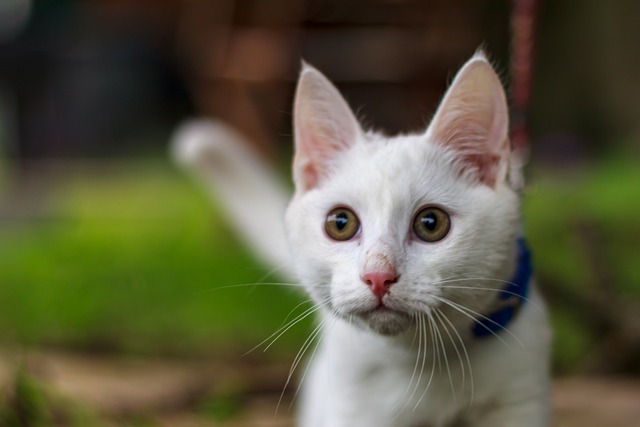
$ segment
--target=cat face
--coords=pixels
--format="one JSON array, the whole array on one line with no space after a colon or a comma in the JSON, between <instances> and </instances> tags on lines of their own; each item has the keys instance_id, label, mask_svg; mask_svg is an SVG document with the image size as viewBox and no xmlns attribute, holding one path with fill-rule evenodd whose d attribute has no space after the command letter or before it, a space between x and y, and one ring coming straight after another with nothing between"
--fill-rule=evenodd
<instances>
[{"instance_id":1,"label":"cat face","mask_svg":"<svg viewBox=\"0 0 640 427\"><path fill-rule=\"evenodd\" d=\"M344 100L330 82L316 70L308 66L303 69L297 89L294 117L296 148L293 172L296 191L287 212L287 228L297 273L311 297L334 314L384 335L398 334L410 328L418 315L439 309L451 311L455 305L463 305L472 311L482 310L496 295L482 290L496 287L495 280L507 280L513 269L512 255L518 228L518 196L509 183L515 172L510 166L510 151L507 136L507 108L504 93L496 74L483 56L477 55L462 68L446 95L426 133L389 138L363 131Z\"/></svg>"}]
</instances>

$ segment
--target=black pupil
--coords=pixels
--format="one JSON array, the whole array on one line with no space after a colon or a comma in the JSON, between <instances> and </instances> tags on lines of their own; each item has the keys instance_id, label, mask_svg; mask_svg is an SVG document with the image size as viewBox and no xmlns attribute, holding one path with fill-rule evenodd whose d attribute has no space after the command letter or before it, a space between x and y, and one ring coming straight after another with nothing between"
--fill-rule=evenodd
<instances>
[{"instance_id":1,"label":"black pupil","mask_svg":"<svg viewBox=\"0 0 640 427\"><path fill-rule=\"evenodd\" d=\"M335 220L336 228L340 231L341 231L347 226L348 222L348 217L347 213L343 212L339 213L335 215Z\"/></svg>"},{"instance_id":2,"label":"black pupil","mask_svg":"<svg viewBox=\"0 0 640 427\"><path fill-rule=\"evenodd\" d=\"M422 216L420 220L421 222L427 230L432 231L436 230L437 222L437 218L435 214L431 212L429 212Z\"/></svg>"}]
</instances>

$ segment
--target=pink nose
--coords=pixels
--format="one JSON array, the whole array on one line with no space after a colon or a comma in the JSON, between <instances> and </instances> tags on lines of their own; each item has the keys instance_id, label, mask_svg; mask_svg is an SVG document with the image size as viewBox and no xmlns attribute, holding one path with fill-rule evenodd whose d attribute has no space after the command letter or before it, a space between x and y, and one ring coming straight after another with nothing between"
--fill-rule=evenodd
<instances>
[{"instance_id":1,"label":"pink nose","mask_svg":"<svg viewBox=\"0 0 640 427\"><path fill-rule=\"evenodd\" d=\"M375 273L365 273L361 278L364 283L371 287L372 292L376 295L380 302L381 302L384 296L389 292L389 288L398 281L398 275L394 272L377 272Z\"/></svg>"}]
</instances>

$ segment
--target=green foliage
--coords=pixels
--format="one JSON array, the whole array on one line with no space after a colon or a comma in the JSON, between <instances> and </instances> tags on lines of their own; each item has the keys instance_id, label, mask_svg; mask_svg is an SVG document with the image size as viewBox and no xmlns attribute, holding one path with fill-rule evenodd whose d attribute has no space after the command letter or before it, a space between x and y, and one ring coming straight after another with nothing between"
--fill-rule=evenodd
<instances>
[{"instance_id":1,"label":"green foliage","mask_svg":"<svg viewBox=\"0 0 640 427\"><path fill-rule=\"evenodd\" d=\"M104 175L88 174L77 176L53 189L57 194L51 207L54 219L0 228L0 339L35 345L45 343L90 349L178 355L218 351L231 344L249 349L273 332L300 298L296 293L273 286L248 286L225 288L234 285L278 281L248 255L194 184L165 164L136 165L114 170ZM294 343L305 328L299 328L283 336L283 342Z\"/></svg>"},{"instance_id":2,"label":"green foliage","mask_svg":"<svg viewBox=\"0 0 640 427\"><path fill-rule=\"evenodd\" d=\"M39 382L24 370L20 369L16 373L10 389L0 397L0 425L4 427L39 427L56 426L83 427L87 426L99 427L104 426L97 416L66 401L50 394Z\"/></svg>"},{"instance_id":3,"label":"green foliage","mask_svg":"<svg viewBox=\"0 0 640 427\"><path fill-rule=\"evenodd\" d=\"M558 372L574 371L583 367L585 360L595 357L605 332L593 326L598 313L581 311L578 300L600 300L603 310L617 311L627 304L640 302L640 269L635 265L640 234L640 224L637 213L640 209L640 196L637 187L640 180L640 169L631 156L616 156L588 169L564 172L534 171L533 182L525 198L525 219L527 236L533 249L536 275L552 303L552 317L555 329L555 367Z\"/></svg>"},{"instance_id":4,"label":"green foliage","mask_svg":"<svg viewBox=\"0 0 640 427\"><path fill-rule=\"evenodd\" d=\"M230 389L222 390L205 397L199 405L198 412L202 417L218 422L224 422L229 420L241 413L243 392L239 387L235 387L235 389Z\"/></svg>"},{"instance_id":5,"label":"green foliage","mask_svg":"<svg viewBox=\"0 0 640 427\"><path fill-rule=\"evenodd\" d=\"M16 427L28 425L36 426L43 424L46 417L46 407L44 395L41 391L21 369L15 376L13 388L10 392L6 394L0 404L0 425L5 425L8 427Z\"/></svg>"}]
</instances>

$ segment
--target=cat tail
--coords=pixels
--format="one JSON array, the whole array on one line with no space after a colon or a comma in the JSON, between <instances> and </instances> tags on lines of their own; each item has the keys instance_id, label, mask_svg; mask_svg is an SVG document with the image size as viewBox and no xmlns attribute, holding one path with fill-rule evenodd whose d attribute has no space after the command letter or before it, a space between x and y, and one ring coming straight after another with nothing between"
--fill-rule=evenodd
<instances>
[{"instance_id":1,"label":"cat tail","mask_svg":"<svg viewBox=\"0 0 640 427\"><path fill-rule=\"evenodd\" d=\"M220 207L235 230L249 247L281 276L289 279L294 277L290 260L290 254L285 231L284 214L290 195L288 191L273 169L253 150L247 139L229 125L222 122L208 119L194 119L180 125L173 136L172 145L172 158L192 175L211 195L214 201Z\"/></svg>"}]
</instances>

